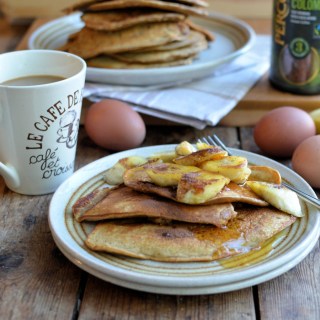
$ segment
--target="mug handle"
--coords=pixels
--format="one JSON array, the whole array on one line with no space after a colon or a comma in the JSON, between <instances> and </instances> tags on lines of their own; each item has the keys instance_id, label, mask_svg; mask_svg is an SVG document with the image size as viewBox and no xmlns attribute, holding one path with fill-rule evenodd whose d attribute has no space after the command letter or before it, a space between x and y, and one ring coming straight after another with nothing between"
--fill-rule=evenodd
<instances>
[{"instance_id":1,"label":"mug handle","mask_svg":"<svg viewBox=\"0 0 320 320\"><path fill-rule=\"evenodd\" d=\"M5 180L6 184L13 188L16 188L20 186L20 180L16 170L10 164L6 165L1 162L0 163L0 175L2 175Z\"/></svg>"}]
</instances>

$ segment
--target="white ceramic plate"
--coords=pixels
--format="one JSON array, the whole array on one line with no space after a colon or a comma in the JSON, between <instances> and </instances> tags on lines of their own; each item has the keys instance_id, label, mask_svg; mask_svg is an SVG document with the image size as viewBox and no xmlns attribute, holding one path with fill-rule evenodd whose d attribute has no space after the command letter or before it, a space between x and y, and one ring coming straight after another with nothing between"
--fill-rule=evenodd
<instances>
[{"instance_id":1,"label":"white ceramic plate","mask_svg":"<svg viewBox=\"0 0 320 320\"><path fill-rule=\"evenodd\" d=\"M135 149L114 154L98 160L82 168L60 186L53 196L49 209L49 224L54 239L57 245L67 258L80 268L106 281L129 288L156 293L187 295L217 293L235 290L254 285L271 279L291 269L306 257L318 240L320 229L320 218L319 211L309 204L302 202L302 206L305 213L304 217L297 220L292 226L264 244L262 248L244 255L224 259L214 262L192 263L166 263L135 259L115 255L93 252L87 249L83 241L93 225L89 223L78 223L72 218L71 209L72 204L81 196L102 185L101 173L112 166L121 158L133 155L148 156L155 153L173 150L175 145L165 145ZM288 168L270 159L244 151L234 149L233 153L247 157L250 163L271 166L279 170L285 180L305 192L315 195L312 189L303 179Z\"/></svg>"},{"instance_id":2,"label":"white ceramic plate","mask_svg":"<svg viewBox=\"0 0 320 320\"><path fill-rule=\"evenodd\" d=\"M209 49L202 52L197 59L191 65L171 67L134 70L130 69L105 69L89 67L87 73L87 80L90 81L112 84L133 85L151 85L160 84L189 80L209 75L216 67L246 52L251 48L255 38L255 34L251 27L244 22L238 19L218 14L211 14L210 18L192 19L213 32L216 38L214 42L210 45ZM83 23L80 18L80 12L74 14L62 17L45 24L39 28L30 36L28 45L30 49L56 49L62 46L66 42L69 35L79 30L83 27Z\"/></svg>"}]
</instances>

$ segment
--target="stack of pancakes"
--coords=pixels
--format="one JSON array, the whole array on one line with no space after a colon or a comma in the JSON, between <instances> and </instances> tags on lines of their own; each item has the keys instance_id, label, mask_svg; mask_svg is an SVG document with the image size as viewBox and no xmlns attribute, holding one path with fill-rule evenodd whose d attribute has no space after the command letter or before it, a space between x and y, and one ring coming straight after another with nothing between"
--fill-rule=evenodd
<instances>
[{"instance_id":1,"label":"stack of pancakes","mask_svg":"<svg viewBox=\"0 0 320 320\"><path fill-rule=\"evenodd\" d=\"M90 67L123 69L164 67L190 64L200 52L208 48L208 43L214 40L213 35L207 30L191 21L188 16L200 16L204 17L208 15L206 0L111 0L107 1L95 0L76 5L67 10L71 12L79 10L83 13L81 17L85 25L80 31L70 36L67 42L61 49L79 56L86 60Z\"/></svg>"}]
</instances>

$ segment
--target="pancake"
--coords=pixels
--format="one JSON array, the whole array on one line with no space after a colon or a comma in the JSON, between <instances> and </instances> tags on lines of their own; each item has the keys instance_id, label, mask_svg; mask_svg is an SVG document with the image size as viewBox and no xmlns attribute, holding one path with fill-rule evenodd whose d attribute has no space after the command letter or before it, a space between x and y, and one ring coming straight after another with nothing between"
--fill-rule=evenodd
<instances>
[{"instance_id":1,"label":"pancake","mask_svg":"<svg viewBox=\"0 0 320 320\"><path fill-rule=\"evenodd\" d=\"M258 206L268 206L269 204L258 196L248 188L236 184L231 182L226 186L224 187L220 193L210 200L204 203L198 205L206 205L222 203L232 202L238 202L245 203ZM153 193L166 198L176 201L176 197L177 189L173 187L161 187L149 182L138 182L130 185L130 187L140 192Z\"/></svg>"},{"instance_id":2,"label":"pancake","mask_svg":"<svg viewBox=\"0 0 320 320\"><path fill-rule=\"evenodd\" d=\"M265 241L292 224L296 218L271 207L265 208L257 208L253 207L239 209L237 218L231 221L226 228L223 229L208 225L202 225L179 223L166 226L149 223L139 223L107 222L99 223L85 241L86 245L92 250L113 253L141 259L146 259L167 262L180 262L211 261L247 252L251 250L256 249Z\"/></svg>"},{"instance_id":3,"label":"pancake","mask_svg":"<svg viewBox=\"0 0 320 320\"><path fill-rule=\"evenodd\" d=\"M217 204L205 206L192 206L178 203L153 195L140 193L122 185L121 186L107 189L98 190L78 200L73 207L73 215L77 221L97 221L111 219L117 219L139 217L155 218L163 222L167 222L173 220L194 223L212 224L220 227L224 227L228 221L236 216L233 206L229 203Z\"/></svg>"},{"instance_id":4,"label":"pancake","mask_svg":"<svg viewBox=\"0 0 320 320\"><path fill-rule=\"evenodd\" d=\"M161 0L163 1L176 2L184 4L187 4L192 6L196 6L209 7L209 3L205 0L178 0L174 1L166 0Z\"/></svg>"},{"instance_id":5,"label":"pancake","mask_svg":"<svg viewBox=\"0 0 320 320\"><path fill-rule=\"evenodd\" d=\"M98 0L83 0L78 3L76 2L63 9L64 12L68 14L69 14L76 11L85 11L87 7L100 1ZM100 0L102 1L104 0Z\"/></svg>"},{"instance_id":6,"label":"pancake","mask_svg":"<svg viewBox=\"0 0 320 320\"><path fill-rule=\"evenodd\" d=\"M199 6L192 6L185 4L174 2L154 0L115 0L100 2L90 5L85 10L92 11L103 11L116 9L129 8L136 8L140 7L147 8L153 8L162 10L167 11L176 12L192 16L192 15L197 16L208 16L208 10Z\"/></svg>"},{"instance_id":7,"label":"pancake","mask_svg":"<svg viewBox=\"0 0 320 320\"><path fill-rule=\"evenodd\" d=\"M255 166L251 165L249 167L251 171L251 172L248 178L248 181L262 181L277 184L281 184L282 179L280 174L278 170L275 169L268 166Z\"/></svg>"},{"instance_id":8,"label":"pancake","mask_svg":"<svg viewBox=\"0 0 320 320\"><path fill-rule=\"evenodd\" d=\"M167 62L147 63L149 64L137 63L132 63L121 61L106 55L100 55L100 56L86 60L87 64L90 67L98 68L117 69L140 69L157 68L161 68L174 66L187 65L192 63L193 57L182 59L175 60Z\"/></svg>"},{"instance_id":9,"label":"pancake","mask_svg":"<svg viewBox=\"0 0 320 320\"><path fill-rule=\"evenodd\" d=\"M190 31L186 38L178 41L174 41L170 43L145 49L141 49L133 51L134 53L140 52L155 51L153 52L164 51L173 50L185 47L190 46L200 41L203 41L204 37L201 33L194 31Z\"/></svg>"},{"instance_id":10,"label":"pancake","mask_svg":"<svg viewBox=\"0 0 320 320\"><path fill-rule=\"evenodd\" d=\"M89 6L100 2L104 2L106 0L87 0L85 1L81 1L80 3L76 3L64 9L65 12L70 13L76 11L87 11ZM163 0L164 2L179 3L180 3L192 6L208 7L209 5L207 1L205 0L179 0L173 1L167 0ZM131 0L126 0L129 1Z\"/></svg>"},{"instance_id":11,"label":"pancake","mask_svg":"<svg viewBox=\"0 0 320 320\"><path fill-rule=\"evenodd\" d=\"M127 52L111 55L116 59L130 63L143 63L141 64L169 62L177 60L186 59L194 56L208 47L207 41L203 37L202 41L199 41L189 46L181 48L165 51L152 51L136 53L137 52Z\"/></svg>"},{"instance_id":12,"label":"pancake","mask_svg":"<svg viewBox=\"0 0 320 320\"><path fill-rule=\"evenodd\" d=\"M96 13L89 12L83 14L81 18L84 22L87 27L92 29L99 30L111 31L123 29L139 24L143 23L166 22L173 22L183 21L186 17L185 15L178 13L155 11L136 10L126 11L120 11L115 10L113 11L102 12Z\"/></svg>"},{"instance_id":13,"label":"pancake","mask_svg":"<svg viewBox=\"0 0 320 320\"><path fill-rule=\"evenodd\" d=\"M191 19L186 19L185 22L189 25L190 29L201 33L205 36L208 41L214 41L215 39L214 35L207 29L190 20Z\"/></svg>"},{"instance_id":14,"label":"pancake","mask_svg":"<svg viewBox=\"0 0 320 320\"><path fill-rule=\"evenodd\" d=\"M165 44L175 41L184 39L190 31L188 26L182 22L158 22L160 23L140 24L126 29L110 32L101 31L95 30L85 27L78 32L72 35L66 44L60 49L77 55L85 59L95 57L101 54L106 54L123 52Z\"/></svg>"},{"instance_id":15,"label":"pancake","mask_svg":"<svg viewBox=\"0 0 320 320\"><path fill-rule=\"evenodd\" d=\"M268 206L269 204L261 198L249 188L248 187L239 185L233 182L231 182L226 186L225 186L219 194L206 204L213 204L229 202L239 202L257 206Z\"/></svg>"}]
</instances>

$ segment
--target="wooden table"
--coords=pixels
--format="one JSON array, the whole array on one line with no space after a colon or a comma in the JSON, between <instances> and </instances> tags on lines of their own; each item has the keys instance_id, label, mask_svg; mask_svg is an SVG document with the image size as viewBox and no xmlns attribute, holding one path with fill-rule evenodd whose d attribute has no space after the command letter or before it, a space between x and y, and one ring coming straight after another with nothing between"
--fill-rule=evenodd
<instances>
[{"instance_id":1,"label":"wooden table","mask_svg":"<svg viewBox=\"0 0 320 320\"><path fill-rule=\"evenodd\" d=\"M246 319L315 319L319 319L320 311L320 253L318 244L305 260L285 274L265 283L229 293L195 296L174 296L146 293L120 287L103 281L83 271L67 260L57 248L50 233L47 220L48 206L52 195L36 196L25 196L14 193L7 189L0 177L0 236L1 240L0 255L0 314L1 319L151 319ZM200 131L184 126L157 126L149 125L143 146L174 143L186 140L192 141L194 137L215 132L230 146L256 152L260 152L252 139L252 127L218 126ZM95 146L87 136L82 127L79 136L76 164L78 168L111 153ZM20 42L26 31L26 26L11 26L2 19L0 23L0 52L13 50ZM290 161L286 159L285 164L290 166Z\"/></svg>"}]
</instances>

